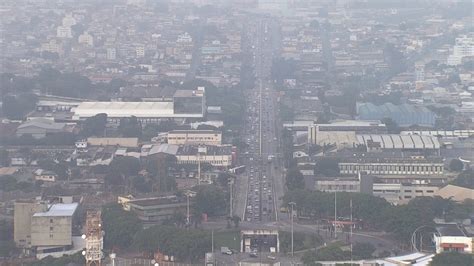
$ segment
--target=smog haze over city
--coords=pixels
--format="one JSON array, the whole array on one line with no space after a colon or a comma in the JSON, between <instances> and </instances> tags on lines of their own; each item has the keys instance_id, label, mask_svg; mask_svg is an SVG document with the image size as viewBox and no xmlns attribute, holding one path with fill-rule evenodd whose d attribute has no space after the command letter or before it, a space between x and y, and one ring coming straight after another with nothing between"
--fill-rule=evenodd
<instances>
[{"instance_id":1,"label":"smog haze over city","mask_svg":"<svg viewBox=\"0 0 474 266\"><path fill-rule=\"evenodd\" d=\"M0 9L0 266L149 266L294 265L325 266L361 265L474 266L474 46L473 1L465 0L1 0Z\"/></svg>"}]
</instances>

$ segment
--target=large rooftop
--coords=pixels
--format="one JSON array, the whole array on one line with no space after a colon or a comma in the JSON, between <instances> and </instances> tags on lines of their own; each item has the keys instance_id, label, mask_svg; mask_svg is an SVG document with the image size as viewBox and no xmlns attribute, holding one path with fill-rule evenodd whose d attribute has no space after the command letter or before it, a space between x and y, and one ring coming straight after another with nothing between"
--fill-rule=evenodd
<instances>
[{"instance_id":1,"label":"large rooftop","mask_svg":"<svg viewBox=\"0 0 474 266\"><path fill-rule=\"evenodd\" d=\"M432 136L408 135L386 134L358 134L357 137L359 144L363 144L367 146L369 144L379 143L382 149L440 149L440 144L437 138Z\"/></svg>"},{"instance_id":2,"label":"large rooftop","mask_svg":"<svg viewBox=\"0 0 474 266\"><path fill-rule=\"evenodd\" d=\"M439 224L435 227L438 233L442 236L466 236L463 231L459 228L457 224L453 223L448 223L450 224Z\"/></svg>"},{"instance_id":3,"label":"large rooftop","mask_svg":"<svg viewBox=\"0 0 474 266\"><path fill-rule=\"evenodd\" d=\"M78 206L78 203L71 203L67 204L61 203L57 203L59 204L54 204L50 205L48 210L45 212L39 212L34 214L33 217L50 217L69 216L73 216Z\"/></svg>"},{"instance_id":4,"label":"large rooftop","mask_svg":"<svg viewBox=\"0 0 474 266\"><path fill-rule=\"evenodd\" d=\"M174 114L174 106L173 102L83 102L77 107L73 109L76 117L81 118L94 116L100 113L105 113L109 117L117 117L117 118L134 116L139 118L182 117L202 117L202 114Z\"/></svg>"}]
</instances>

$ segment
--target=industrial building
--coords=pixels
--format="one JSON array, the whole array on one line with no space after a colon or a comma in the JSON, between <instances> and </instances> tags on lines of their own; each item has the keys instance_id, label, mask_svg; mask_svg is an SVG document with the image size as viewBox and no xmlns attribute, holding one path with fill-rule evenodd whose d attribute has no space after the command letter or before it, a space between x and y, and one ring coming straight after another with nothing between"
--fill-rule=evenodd
<instances>
[{"instance_id":1,"label":"industrial building","mask_svg":"<svg viewBox=\"0 0 474 266\"><path fill-rule=\"evenodd\" d=\"M391 119L400 126L404 127L408 127L412 125L427 126L433 127L435 125L436 115L428 109L424 107L420 107L407 104L397 105L390 103L386 103L382 105L378 106L371 103L357 103L357 110L358 118L362 120L382 120L386 118L390 118Z\"/></svg>"},{"instance_id":2,"label":"industrial building","mask_svg":"<svg viewBox=\"0 0 474 266\"><path fill-rule=\"evenodd\" d=\"M437 137L431 136L409 135L385 134L357 134L357 143L361 144L366 146L368 151L382 150L386 149L405 150L440 150L440 144Z\"/></svg>"},{"instance_id":3,"label":"industrial building","mask_svg":"<svg viewBox=\"0 0 474 266\"><path fill-rule=\"evenodd\" d=\"M135 116L143 124L152 123L156 123L164 119L200 119L204 118L206 112L205 91L204 87L200 87L196 90L177 90L171 100L163 98L163 100L150 102L145 101L143 102L82 102L77 107L70 109L74 113L73 120L82 120L96 115L102 113L107 114L109 123L119 123L120 119Z\"/></svg>"},{"instance_id":4,"label":"industrial building","mask_svg":"<svg viewBox=\"0 0 474 266\"><path fill-rule=\"evenodd\" d=\"M183 145L187 144L202 145L222 145L222 132L213 130L174 130L169 132L168 132L167 136L168 144Z\"/></svg>"},{"instance_id":5,"label":"industrial building","mask_svg":"<svg viewBox=\"0 0 474 266\"><path fill-rule=\"evenodd\" d=\"M332 157L338 160L339 169L341 174L354 175L362 172L371 175L402 175L406 176L415 175L442 175L444 171L444 163L441 157L436 156L428 157L416 154L412 155L408 153L400 151L384 152L363 152L343 151L332 154Z\"/></svg>"},{"instance_id":6,"label":"industrial building","mask_svg":"<svg viewBox=\"0 0 474 266\"><path fill-rule=\"evenodd\" d=\"M50 119L40 118L30 120L23 123L17 128L16 132L16 136L20 137L25 135L29 135L36 139L44 138L46 135L64 132L72 131L72 128L70 128L64 123L57 123Z\"/></svg>"},{"instance_id":7,"label":"industrial building","mask_svg":"<svg viewBox=\"0 0 474 266\"><path fill-rule=\"evenodd\" d=\"M340 174L356 174L360 172L366 172L367 174L380 175L442 175L444 171L444 162L440 159L427 159L421 158L417 159L403 158L385 158L381 157L377 158L371 157L366 158L354 158L339 163Z\"/></svg>"},{"instance_id":8,"label":"industrial building","mask_svg":"<svg viewBox=\"0 0 474 266\"><path fill-rule=\"evenodd\" d=\"M169 196L167 197L158 197L137 199L133 199L133 197L119 197L118 200L119 204L121 204L124 210L134 212L137 216L143 223L144 227L147 227L159 224L161 224L164 220L172 218L176 213L186 214L187 208L187 201L182 201L175 196Z\"/></svg>"},{"instance_id":9,"label":"industrial building","mask_svg":"<svg viewBox=\"0 0 474 266\"><path fill-rule=\"evenodd\" d=\"M373 183L373 195L383 198L388 202L395 205L406 204L411 200L417 197L433 197L439 189L439 187L431 185L416 185L397 183Z\"/></svg>"}]
</instances>

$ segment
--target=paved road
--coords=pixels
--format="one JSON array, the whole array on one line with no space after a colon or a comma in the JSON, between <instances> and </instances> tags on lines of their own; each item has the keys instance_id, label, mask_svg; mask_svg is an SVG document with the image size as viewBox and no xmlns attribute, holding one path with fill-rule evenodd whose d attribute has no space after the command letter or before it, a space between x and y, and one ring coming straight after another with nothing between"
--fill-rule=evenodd
<instances>
[{"instance_id":1,"label":"paved road","mask_svg":"<svg viewBox=\"0 0 474 266\"><path fill-rule=\"evenodd\" d=\"M246 166L246 174L236 181L235 188L239 190L235 198L235 214L241 216L244 221L260 223L267 223L278 219L279 200L283 195L283 187L281 163L277 153L279 146L278 125L276 118L277 114L276 105L276 94L269 81L271 66L276 49L273 26L269 19L264 18L256 21L251 47L254 59L255 73L257 80L255 88L246 94L247 108L244 139L249 147L244 153L243 162Z\"/></svg>"}]
</instances>

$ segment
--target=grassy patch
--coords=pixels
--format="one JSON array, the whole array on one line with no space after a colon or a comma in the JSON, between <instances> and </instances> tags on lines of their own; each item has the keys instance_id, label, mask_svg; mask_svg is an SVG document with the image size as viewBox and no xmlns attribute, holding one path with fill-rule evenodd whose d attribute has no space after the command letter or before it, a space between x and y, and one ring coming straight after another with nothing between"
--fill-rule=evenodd
<instances>
[{"instance_id":1,"label":"grassy patch","mask_svg":"<svg viewBox=\"0 0 474 266\"><path fill-rule=\"evenodd\" d=\"M219 250L221 246L222 247L228 247L235 250L240 251L240 231L233 230L233 231L214 232L214 246L215 250Z\"/></svg>"}]
</instances>

